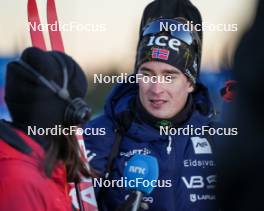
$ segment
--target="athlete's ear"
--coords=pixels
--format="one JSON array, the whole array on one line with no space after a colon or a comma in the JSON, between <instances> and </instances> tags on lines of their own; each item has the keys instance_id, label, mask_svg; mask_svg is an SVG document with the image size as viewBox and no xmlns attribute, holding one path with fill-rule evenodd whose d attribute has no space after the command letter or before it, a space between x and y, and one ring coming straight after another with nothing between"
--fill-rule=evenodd
<instances>
[{"instance_id":1,"label":"athlete's ear","mask_svg":"<svg viewBox=\"0 0 264 211\"><path fill-rule=\"evenodd\" d=\"M192 93L194 91L195 85L189 80L187 80L188 85L187 90L188 93Z\"/></svg>"}]
</instances>

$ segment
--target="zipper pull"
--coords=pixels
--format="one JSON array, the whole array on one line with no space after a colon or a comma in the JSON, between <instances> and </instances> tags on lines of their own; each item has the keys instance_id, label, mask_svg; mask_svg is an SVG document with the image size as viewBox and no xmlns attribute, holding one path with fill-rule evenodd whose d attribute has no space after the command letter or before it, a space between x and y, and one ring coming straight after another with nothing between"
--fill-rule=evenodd
<instances>
[{"instance_id":1,"label":"zipper pull","mask_svg":"<svg viewBox=\"0 0 264 211\"><path fill-rule=\"evenodd\" d=\"M168 156L171 152L172 148L171 146L172 140L171 136L170 135L168 138L169 142L167 148L166 148Z\"/></svg>"}]
</instances>

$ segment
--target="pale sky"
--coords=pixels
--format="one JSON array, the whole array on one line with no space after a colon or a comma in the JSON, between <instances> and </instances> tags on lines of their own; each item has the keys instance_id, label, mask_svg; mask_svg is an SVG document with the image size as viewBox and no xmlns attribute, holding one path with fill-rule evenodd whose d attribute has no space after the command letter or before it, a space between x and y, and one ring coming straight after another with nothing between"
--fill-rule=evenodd
<instances>
[{"instance_id":1,"label":"pale sky","mask_svg":"<svg viewBox=\"0 0 264 211\"><path fill-rule=\"evenodd\" d=\"M75 58L83 68L88 69L89 72L95 72L98 68L117 67L126 70L133 67L137 39L140 20L144 8L151 0L99 0L95 1L87 0L77 0L73 1L67 0L56 0L59 20L66 25L72 22L80 24L102 25L104 32L91 32L85 31L79 32L76 30L69 32L62 32L66 52ZM216 1L208 0L191 0L199 9L203 17L203 21L215 24L219 23L234 24L238 24L238 32L204 32L203 60L203 66L211 68L217 68L221 61L223 52L232 53L234 47L241 33L252 20L255 6L255 0L221 0ZM11 54L17 51L21 52L26 47L31 45L29 34L26 28L27 24L27 0L0 0L0 37L0 55ZM46 0L38 0L38 7L42 22L46 24ZM45 32L46 41L48 42L47 32Z\"/></svg>"}]
</instances>

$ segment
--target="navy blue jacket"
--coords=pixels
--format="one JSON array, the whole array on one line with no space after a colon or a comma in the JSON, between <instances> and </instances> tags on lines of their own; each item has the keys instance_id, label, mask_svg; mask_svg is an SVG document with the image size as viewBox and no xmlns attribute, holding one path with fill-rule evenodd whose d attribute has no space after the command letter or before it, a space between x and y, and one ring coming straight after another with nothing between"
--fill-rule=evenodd
<instances>
[{"instance_id":1,"label":"navy blue jacket","mask_svg":"<svg viewBox=\"0 0 264 211\"><path fill-rule=\"evenodd\" d=\"M175 135L171 136L165 135L161 135L159 130L145 123L132 120L129 128L126 132L122 139L119 153L114 163L110 178L113 179L120 179L123 175L125 162L135 154L148 154L154 156L158 159L159 169L159 181L171 180L171 187L156 187L150 195L144 197L142 200L148 204L149 210L170 211L212 211L217 210L216 205L215 187L216 183L216 170L213 146L213 138L199 136ZM105 173L107 161L116 136L114 131L117 126L118 121L120 125L120 114L127 112L129 109L129 102L138 95L138 86L135 84L119 84L113 90L106 103L105 107L104 114L88 123L84 128L105 128L105 135L93 135L85 136L85 144L88 151L89 162L92 167L101 173ZM123 202L129 193L125 188L116 187L110 188L106 188L104 202L105 210L113 211ZM201 127L210 124L210 119L199 111L195 110L187 122L181 126L183 128L190 124L196 127ZM194 102L197 104L203 102L209 109L211 105L206 92L202 93L198 91L194 96Z\"/></svg>"}]
</instances>

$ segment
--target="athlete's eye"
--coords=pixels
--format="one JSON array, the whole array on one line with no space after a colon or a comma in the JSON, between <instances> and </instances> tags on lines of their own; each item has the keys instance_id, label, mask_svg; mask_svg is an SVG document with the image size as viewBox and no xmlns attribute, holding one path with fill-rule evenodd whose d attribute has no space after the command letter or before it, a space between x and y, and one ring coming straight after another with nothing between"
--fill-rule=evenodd
<instances>
[{"instance_id":1,"label":"athlete's eye","mask_svg":"<svg viewBox=\"0 0 264 211\"><path fill-rule=\"evenodd\" d=\"M168 79L172 80L177 78L177 74L167 74L164 76L167 80Z\"/></svg>"},{"instance_id":2,"label":"athlete's eye","mask_svg":"<svg viewBox=\"0 0 264 211\"><path fill-rule=\"evenodd\" d=\"M151 76L151 74L147 72L142 72L141 74L144 76Z\"/></svg>"}]
</instances>

